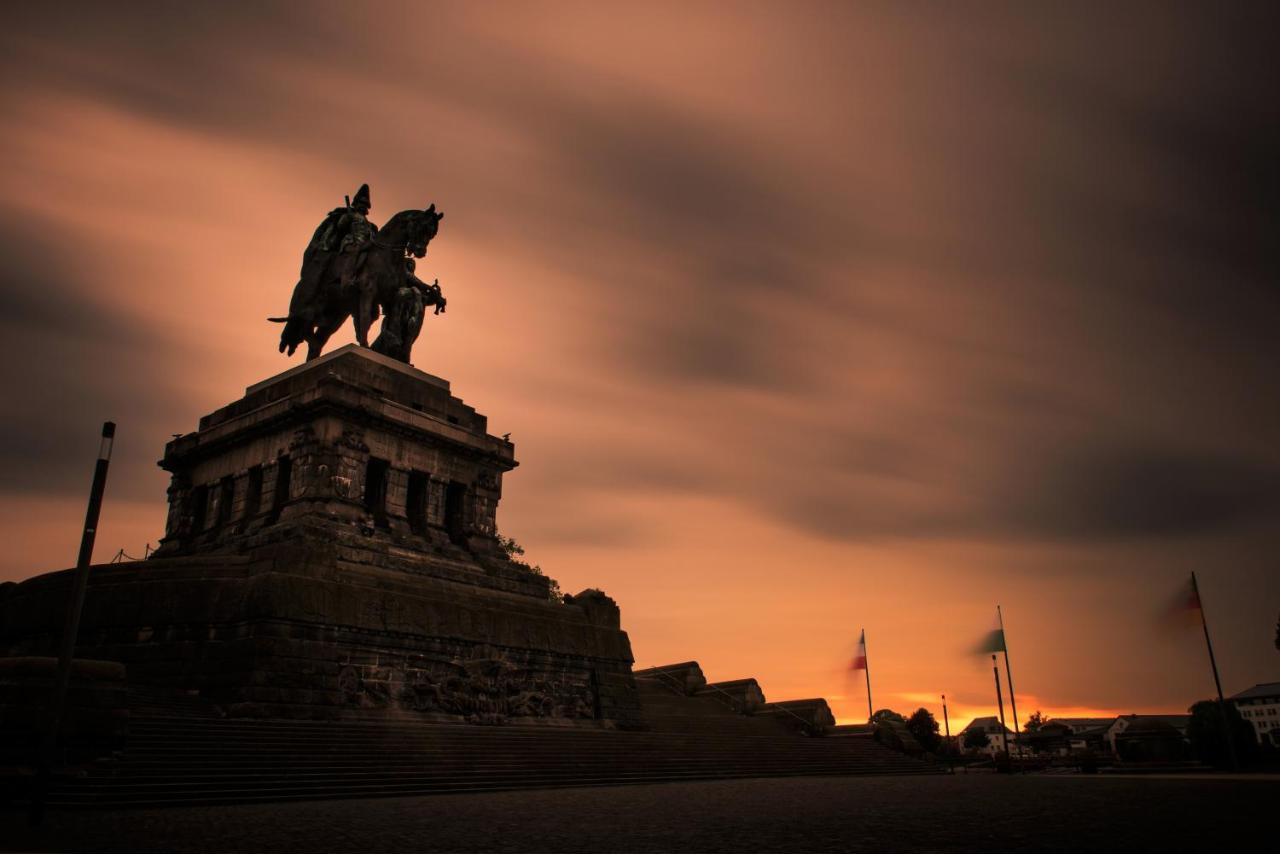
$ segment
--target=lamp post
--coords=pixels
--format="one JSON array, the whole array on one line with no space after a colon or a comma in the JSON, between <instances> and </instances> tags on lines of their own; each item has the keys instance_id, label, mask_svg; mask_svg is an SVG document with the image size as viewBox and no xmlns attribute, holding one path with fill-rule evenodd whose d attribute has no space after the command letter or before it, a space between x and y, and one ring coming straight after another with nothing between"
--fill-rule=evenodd
<instances>
[{"instance_id":1,"label":"lamp post","mask_svg":"<svg viewBox=\"0 0 1280 854\"><path fill-rule=\"evenodd\" d=\"M113 421L103 424L99 451L86 514L79 553L63 630L53 693L50 705L47 729L38 761L39 765L30 807L29 822L34 825L40 824L43 816L52 764L56 756L71 674L75 647L88 582L90 566L99 520L116 427Z\"/></svg>"}]
</instances>

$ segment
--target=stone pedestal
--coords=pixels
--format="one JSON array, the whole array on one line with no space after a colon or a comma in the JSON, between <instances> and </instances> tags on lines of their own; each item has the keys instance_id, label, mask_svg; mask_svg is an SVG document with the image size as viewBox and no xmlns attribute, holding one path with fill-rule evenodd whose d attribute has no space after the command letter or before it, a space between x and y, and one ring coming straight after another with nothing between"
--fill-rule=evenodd
<instances>
[{"instance_id":1,"label":"stone pedestal","mask_svg":"<svg viewBox=\"0 0 1280 854\"><path fill-rule=\"evenodd\" d=\"M517 465L511 443L487 434L486 418L451 394L448 383L361 347L348 346L248 388L245 397L202 418L197 431L170 441L160 464L172 474L165 536L152 560L93 568L77 654L127 662L130 681L198 690L233 713L318 717L410 715L433 719L496 723L509 721L632 726L639 719L630 648L615 602L595 590L561 601L550 594L550 580L509 559L498 543L495 520L503 476ZM37 655L55 646L71 574L61 571L0 588L0 653Z\"/></svg>"},{"instance_id":2,"label":"stone pedestal","mask_svg":"<svg viewBox=\"0 0 1280 854\"><path fill-rule=\"evenodd\" d=\"M238 549L261 532L283 524L320 522L361 531L374 545L389 544L463 559L503 557L495 539L495 518L503 474L516 467L512 443L486 434L487 419L450 393L449 383L365 348L350 345L246 389L245 397L202 418L197 431L171 440L159 465L172 473L169 514L158 557Z\"/></svg>"}]
</instances>

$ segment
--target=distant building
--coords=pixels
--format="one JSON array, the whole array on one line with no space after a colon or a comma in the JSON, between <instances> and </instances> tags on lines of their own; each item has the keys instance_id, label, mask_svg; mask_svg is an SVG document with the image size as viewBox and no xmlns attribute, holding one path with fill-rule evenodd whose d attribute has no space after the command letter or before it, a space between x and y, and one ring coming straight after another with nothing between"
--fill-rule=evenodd
<instances>
[{"instance_id":1,"label":"distant building","mask_svg":"<svg viewBox=\"0 0 1280 854\"><path fill-rule=\"evenodd\" d=\"M994 755L1004 750L1004 736L1008 737L1010 751L1014 750L1015 734L1001 724L998 718L994 716L973 719L957 736L961 749L971 752L980 752ZM986 748L964 748L966 734L978 729L988 735L989 743Z\"/></svg>"},{"instance_id":2,"label":"distant building","mask_svg":"<svg viewBox=\"0 0 1280 854\"><path fill-rule=\"evenodd\" d=\"M1110 726L1114 721L1115 717L1106 717L1104 718L1051 718L1049 722L1065 725L1073 734L1080 734Z\"/></svg>"},{"instance_id":3,"label":"distant building","mask_svg":"<svg viewBox=\"0 0 1280 854\"><path fill-rule=\"evenodd\" d=\"M1023 734L1023 742L1031 752L1039 754L1049 754L1063 756L1070 754L1073 732L1067 724L1049 721L1030 731Z\"/></svg>"},{"instance_id":4,"label":"distant building","mask_svg":"<svg viewBox=\"0 0 1280 854\"><path fill-rule=\"evenodd\" d=\"M1114 737L1115 755L1124 762L1139 763L1168 763L1185 761L1189 755L1189 745L1181 732L1172 724L1163 718L1169 716L1133 716L1127 726Z\"/></svg>"},{"instance_id":5,"label":"distant building","mask_svg":"<svg viewBox=\"0 0 1280 854\"><path fill-rule=\"evenodd\" d=\"M1265 745L1280 745L1280 682L1258 684L1229 698L1240 712L1243 718L1249 722L1259 743Z\"/></svg>"},{"instance_id":6,"label":"distant building","mask_svg":"<svg viewBox=\"0 0 1280 854\"><path fill-rule=\"evenodd\" d=\"M1151 715L1127 714L1115 718L1104 733L1104 738L1108 750L1113 753L1118 753L1117 739L1134 725L1142 722L1144 731L1151 732L1159 728L1148 726L1148 722L1155 721L1172 727L1182 739L1186 739L1190 718L1188 714L1172 715L1163 714Z\"/></svg>"},{"instance_id":7,"label":"distant building","mask_svg":"<svg viewBox=\"0 0 1280 854\"><path fill-rule=\"evenodd\" d=\"M1053 718L1045 723L1063 726L1067 729L1066 740L1069 753L1094 752L1106 749L1103 734L1115 719L1109 718Z\"/></svg>"}]
</instances>

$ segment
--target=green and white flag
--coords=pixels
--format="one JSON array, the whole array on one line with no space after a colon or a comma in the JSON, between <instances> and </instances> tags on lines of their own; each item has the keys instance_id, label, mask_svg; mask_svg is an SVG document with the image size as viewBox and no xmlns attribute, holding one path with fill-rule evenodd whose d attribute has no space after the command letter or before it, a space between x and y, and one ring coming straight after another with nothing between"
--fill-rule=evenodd
<instances>
[{"instance_id":1,"label":"green and white flag","mask_svg":"<svg viewBox=\"0 0 1280 854\"><path fill-rule=\"evenodd\" d=\"M1004 634L998 613L991 629L981 640L974 650L975 654L990 654L1007 652Z\"/></svg>"}]
</instances>

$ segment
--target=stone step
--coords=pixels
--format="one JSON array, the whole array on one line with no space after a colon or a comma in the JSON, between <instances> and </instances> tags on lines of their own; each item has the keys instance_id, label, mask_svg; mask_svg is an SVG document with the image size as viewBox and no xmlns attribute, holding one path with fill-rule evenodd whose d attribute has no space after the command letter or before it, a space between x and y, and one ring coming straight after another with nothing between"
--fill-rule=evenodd
<instances>
[{"instance_id":1,"label":"stone step","mask_svg":"<svg viewBox=\"0 0 1280 854\"><path fill-rule=\"evenodd\" d=\"M383 754L396 752L423 753L444 751L461 754L474 752L517 751L529 753L587 752L681 752L691 750L699 752L763 752L802 755L811 752L827 754L844 751L868 749L869 740L859 740L851 744L830 743L819 740L815 743L778 741L767 739L739 740L738 744L725 740L699 742L695 740L627 740L612 744L606 743L556 741L552 742L476 741L464 742L395 740L362 742L342 741L327 742L281 740L141 739L128 745L130 755L183 752L188 755L203 754L221 755L261 753L331 753L335 752Z\"/></svg>"},{"instance_id":2,"label":"stone step","mask_svg":"<svg viewBox=\"0 0 1280 854\"><path fill-rule=\"evenodd\" d=\"M141 808L183 806L205 806L250 803L381 797L405 797L419 795L495 792L544 788L571 788L653 784L714 779L746 779L762 777L803 776L845 776L848 772L833 774L772 774L658 775L621 778L612 776L579 779L571 782L562 780L480 781L433 786L417 784L320 787L300 791L288 785L271 789L245 789L183 794L167 794L162 788L119 798L106 794L97 795L58 790L50 795L49 805L64 808L91 807L120 807ZM867 770L866 776L895 775L904 773L903 769Z\"/></svg>"},{"instance_id":3,"label":"stone step","mask_svg":"<svg viewBox=\"0 0 1280 854\"><path fill-rule=\"evenodd\" d=\"M652 685L641 688L646 731L619 731L600 727L486 726L407 720L400 721L221 718L198 698L186 696L171 705L137 695L128 744L120 760L81 778L64 782L50 802L69 807L190 805L627 784L760 777L927 773L937 769L888 750L871 739L809 738L771 718L744 716L706 697L686 697Z\"/></svg>"},{"instance_id":4,"label":"stone step","mask_svg":"<svg viewBox=\"0 0 1280 854\"><path fill-rule=\"evenodd\" d=\"M799 745L829 740L803 738L783 734L659 732L598 737L530 736L500 734L476 735L430 734L417 737L410 733L389 734L382 736L375 734L328 737L321 734L291 737L287 734L242 732L210 732L189 731L166 734L131 733L130 744L141 746L179 743L220 747L239 745L246 748L274 744L290 744L320 746L328 744L344 744L375 747L381 745L425 745L436 744L465 745L472 744L495 745L502 744L519 745L596 744L601 745L678 744L689 743L739 746L746 744L765 746L772 744L805 749Z\"/></svg>"},{"instance_id":5,"label":"stone step","mask_svg":"<svg viewBox=\"0 0 1280 854\"><path fill-rule=\"evenodd\" d=\"M348 740L362 743L380 741L439 741L455 743L507 741L513 743L638 743L645 740L668 742L681 739L690 740L740 742L744 739L754 742L803 743L814 740L787 731L763 728L759 731L702 732L673 729L642 732L597 733L589 732L578 734L551 731L527 733L492 729L476 731L460 726L451 728L454 732L429 731L421 733L409 731L381 733L377 732L336 732L328 735L322 731L289 733L279 731L225 728L213 729L177 729L161 732L132 728L129 735L138 741L160 741L213 739L222 740L238 739L248 743L275 740L286 740L299 743Z\"/></svg>"},{"instance_id":6,"label":"stone step","mask_svg":"<svg viewBox=\"0 0 1280 854\"><path fill-rule=\"evenodd\" d=\"M556 767L529 766L516 764L481 766L384 769L358 768L319 768L302 771L287 771L283 769L236 769L220 773L190 773L159 775L130 775L126 777L85 779L81 788L126 791L163 785L169 787L203 787L233 783L316 782L350 780L391 780L405 778L446 781L455 779L549 777L575 778L601 775L708 773L847 773L849 763L827 761L820 763L722 763L718 762L690 763L636 764L628 766L609 766L587 767L568 765ZM887 763L877 767L907 767L907 763Z\"/></svg>"},{"instance_id":7,"label":"stone step","mask_svg":"<svg viewBox=\"0 0 1280 854\"><path fill-rule=\"evenodd\" d=\"M428 776L446 779L460 779L477 776L501 776L505 777L551 775L572 777L596 774L710 772L757 772L788 771L797 773L828 772L848 773L852 771L879 768L916 768L912 762L892 760L854 763L830 760L823 762L792 763L780 762L679 762L657 763L532 765L515 763L488 763L481 765L452 766L438 765L388 767L364 766L317 766L302 768L274 768L267 766L214 769L187 768L175 769L153 769L153 773L144 773L142 769L111 777L89 777L76 782L81 786L117 788L133 785L171 784L182 781L210 782L251 779L258 780L274 780L358 777L389 778L400 776Z\"/></svg>"},{"instance_id":8,"label":"stone step","mask_svg":"<svg viewBox=\"0 0 1280 854\"><path fill-rule=\"evenodd\" d=\"M113 769L116 777L145 773L225 772L278 769L282 772L318 768L415 768L460 767L465 769L483 767L544 768L551 767L620 767L669 765L766 765L784 763L798 765L862 763L880 761L875 755L815 755L807 757L769 756L747 757L729 755L715 756L612 755L598 759L589 759L579 756L557 759L553 756L539 761L513 754L479 759L470 757L372 758L354 757L342 759L300 757L287 761L245 758L240 761L182 761L170 758L156 760L134 759Z\"/></svg>"},{"instance_id":9,"label":"stone step","mask_svg":"<svg viewBox=\"0 0 1280 854\"><path fill-rule=\"evenodd\" d=\"M597 758L576 754L562 759L553 755L532 756L516 754L470 755L363 756L355 755L309 756L303 754L254 756L246 755L221 758L212 756L180 758L163 755L132 757L105 770L116 775L153 770L220 769L275 767L282 769L316 767L478 767L486 765L515 765L525 767L550 767L567 764L576 767L616 767L640 764L766 764L782 762L796 765L829 762L855 764L878 760L874 753L855 754L839 753L806 755L764 754L743 758L741 754L724 753L716 754L669 755L657 752L610 753Z\"/></svg>"}]
</instances>

